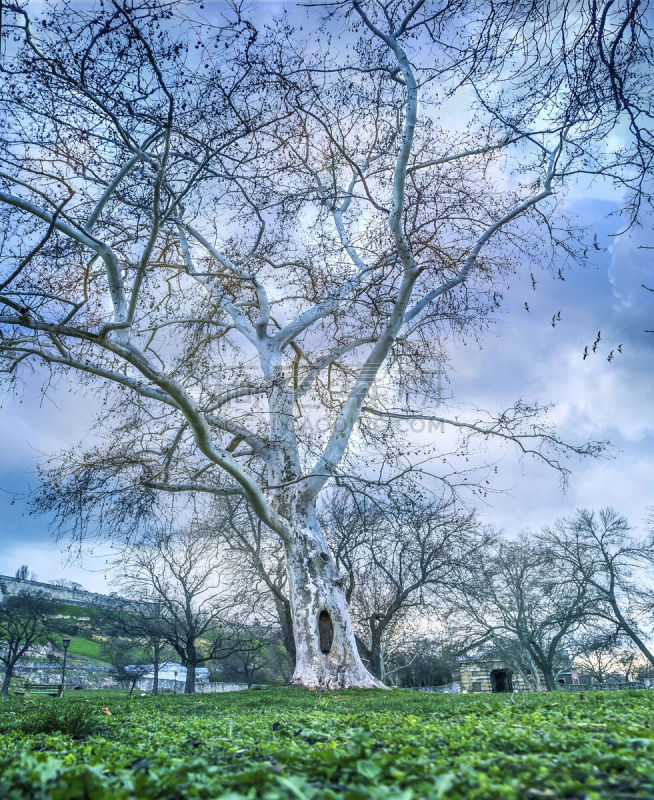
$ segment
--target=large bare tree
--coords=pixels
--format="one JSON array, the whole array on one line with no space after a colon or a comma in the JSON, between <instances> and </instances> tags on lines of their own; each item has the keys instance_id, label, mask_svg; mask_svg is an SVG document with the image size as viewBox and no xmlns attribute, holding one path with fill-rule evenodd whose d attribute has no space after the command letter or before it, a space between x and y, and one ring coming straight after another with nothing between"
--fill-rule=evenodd
<instances>
[{"instance_id":1,"label":"large bare tree","mask_svg":"<svg viewBox=\"0 0 654 800\"><path fill-rule=\"evenodd\" d=\"M8 695L10 683L17 663L30 648L40 644L46 644L49 640L51 632L47 617L49 605L44 595L22 591L14 595L5 595L0 586L0 662L4 667L4 674L0 695Z\"/></svg>"},{"instance_id":2,"label":"large bare tree","mask_svg":"<svg viewBox=\"0 0 654 800\"><path fill-rule=\"evenodd\" d=\"M19 2L5 3L0 169L1 257L0 299L1 351L6 373L13 380L33 365L45 366L45 381L70 370L107 389L105 401L114 421L112 448L68 460L50 476L53 496L71 484L76 488L57 508L79 520L117 475L153 492L239 494L283 543L296 649L295 683L329 688L379 685L360 661L341 576L316 518L316 501L328 482L343 475L371 478L357 456L363 442L395 442L401 421L430 420L469 437L495 438L562 469L566 447L540 420L539 409L522 402L499 414L448 415L433 405L441 398L432 376L443 368L448 337L477 330L500 300L498 280L530 254L542 261L548 247L575 254L570 227L557 224L555 194L586 174L607 176L628 192L632 217L638 213L651 160L651 102L645 71L651 55L643 5L636 0L541 4L519 0L343 0L310 9L312 37L286 17L259 31L236 4L208 21L187 5L131 0L83 6L65 1L46 6L44 19L32 20ZM614 153L606 144L623 120L631 137ZM384 470L407 469L411 460L402 450ZM123 519L139 514L131 495L123 508Z\"/></svg>"}]
</instances>

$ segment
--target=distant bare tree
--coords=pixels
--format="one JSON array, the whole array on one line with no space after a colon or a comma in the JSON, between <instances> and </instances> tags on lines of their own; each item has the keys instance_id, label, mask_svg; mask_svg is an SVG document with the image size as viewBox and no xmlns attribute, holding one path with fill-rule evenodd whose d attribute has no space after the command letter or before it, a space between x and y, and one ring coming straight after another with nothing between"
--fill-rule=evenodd
<instances>
[{"instance_id":1,"label":"distant bare tree","mask_svg":"<svg viewBox=\"0 0 654 800\"><path fill-rule=\"evenodd\" d=\"M570 667L581 644L581 636L585 633L592 610L593 600L587 585L564 579L554 556L546 547L532 541L532 537L524 534L516 541L501 541L461 573L454 595L462 610L479 626L480 634L489 636L494 645L503 648L519 645L533 666L532 674L542 673L547 691L556 689L556 673Z\"/></svg>"},{"instance_id":2,"label":"distant bare tree","mask_svg":"<svg viewBox=\"0 0 654 800\"><path fill-rule=\"evenodd\" d=\"M628 675L633 659L634 653L628 654L619 648L619 642L614 639L601 642L596 647L590 647L583 652L579 653L575 661L575 667L586 676L591 683L606 683L608 679L629 680Z\"/></svg>"},{"instance_id":3,"label":"distant bare tree","mask_svg":"<svg viewBox=\"0 0 654 800\"><path fill-rule=\"evenodd\" d=\"M593 598L592 609L594 616L613 624L631 639L647 659L654 665L654 653L647 644L643 627L651 629L652 623L651 610L654 606L654 537L635 537L626 518L611 508L606 508L597 513L581 508L574 517L559 520L553 527L544 529L540 538L550 549L562 576L566 582L574 582Z\"/></svg>"},{"instance_id":4,"label":"distant bare tree","mask_svg":"<svg viewBox=\"0 0 654 800\"><path fill-rule=\"evenodd\" d=\"M129 614L135 612L142 617L141 625L151 626L153 633L175 651L186 670L185 693L192 694L195 690L196 666L229 655L238 645L229 633L229 615L239 606L224 579L224 566L213 535L195 524L181 530L152 531L126 547L114 564L122 593L129 598L124 611Z\"/></svg>"},{"instance_id":5,"label":"distant bare tree","mask_svg":"<svg viewBox=\"0 0 654 800\"><path fill-rule=\"evenodd\" d=\"M218 543L222 546L225 563L229 571L233 587L249 608L251 619L258 624L277 627L290 663L294 668L295 662L295 647L292 612L288 591L288 578L284 548L278 537L254 514L250 506L237 498L223 498L220 503L212 505L206 519L213 529Z\"/></svg>"},{"instance_id":6,"label":"distant bare tree","mask_svg":"<svg viewBox=\"0 0 654 800\"><path fill-rule=\"evenodd\" d=\"M352 610L358 647L373 674L384 681L387 674L387 657L396 646L405 650L409 621L417 618L432 631L438 628L453 583L461 566L477 559L487 540L472 514L459 514L454 509L421 499L416 488L412 496L378 492L359 495L345 488L330 492L326 499L321 520L338 568L346 577L346 596Z\"/></svg>"},{"instance_id":7,"label":"distant bare tree","mask_svg":"<svg viewBox=\"0 0 654 800\"><path fill-rule=\"evenodd\" d=\"M387 668L394 685L414 688L440 685L451 682L458 668L461 655L456 642L443 639L420 635L413 637L408 635L403 641L399 641L395 650L387 661Z\"/></svg>"},{"instance_id":8,"label":"distant bare tree","mask_svg":"<svg viewBox=\"0 0 654 800\"><path fill-rule=\"evenodd\" d=\"M227 680L244 681L249 688L268 670L276 665L271 653L276 648L281 649L279 642L274 637L272 631L259 625L243 625L240 629L231 631L234 639L232 652L221 661L221 669Z\"/></svg>"},{"instance_id":9,"label":"distant bare tree","mask_svg":"<svg viewBox=\"0 0 654 800\"><path fill-rule=\"evenodd\" d=\"M151 666L147 654L144 650L141 642L112 635L104 644L102 650L104 658L111 664L111 676L116 682L129 688L130 695L132 695L139 680L149 673Z\"/></svg>"},{"instance_id":10,"label":"distant bare tree","mask_svg":"<svg viewBox=\"0 0 654 800\"><path fill-rule=\"evenodd\" d=\"M33 646L47 643L50 633L47 621L48 602L43 594L22 591L15 595L9 596L0 593L0 661L4 666L4 677L0 694L8 696L10 683L16 665L20 658Z\"/></svg>"},{"instance_id":11,"label":"distant bare tree","mask_svg":"<svg viewBox=\"0 0 654 800\"><path fill-rule=\"evenodd\" d=\"M25 581L29 580L33 581L37 581L37 576L34 572L29 569L28 565L22 565L16 571L15 578L20 581Z\"/></svg>"},{"instance_id":12,"label":"distant bare tree","mask_svg":"<svg viewBox=\"0 0 654 800\"><path fill-rule=\"evenodd\" d=\"M149 600L142 600L142 587L139 587L139 593L136 597L129 599L116 598L116 604L103 613L103 623L109 633L111 639L120 642L127 642L141 655L144 650L148 653L147 661L153 673L152 694L156 696L159 692L159 669L166 644L163 634L167 624L161 613L161 601L148 593ZM109 653L121 657L120 643L115 651L110 646ZM136 659L125 661L127 665L136 664ZM118 659L118 671L122 662Z\"/></svg>"}]
</instances>

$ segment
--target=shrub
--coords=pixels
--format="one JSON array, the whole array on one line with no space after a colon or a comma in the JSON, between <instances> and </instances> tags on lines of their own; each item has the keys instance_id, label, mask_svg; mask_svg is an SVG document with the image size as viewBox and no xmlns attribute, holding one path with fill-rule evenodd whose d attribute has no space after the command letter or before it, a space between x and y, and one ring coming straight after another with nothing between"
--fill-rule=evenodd
<instances>
[{"instance_id":1,"label":"shrub","mask_svg":"<svg viewBox=\"0 0 654 800\"><path fill-rule=\"evenodd\" d=\"M102 726L102 720L99 716L97 708L91 706L86 702L69 702L61 703L58 698L39 703L35 708L23 716L20 721L20 728L26 733L38 734L43 733L61 733L76 737L88 736L97 733Z\"/></svg>"}]
</instances>

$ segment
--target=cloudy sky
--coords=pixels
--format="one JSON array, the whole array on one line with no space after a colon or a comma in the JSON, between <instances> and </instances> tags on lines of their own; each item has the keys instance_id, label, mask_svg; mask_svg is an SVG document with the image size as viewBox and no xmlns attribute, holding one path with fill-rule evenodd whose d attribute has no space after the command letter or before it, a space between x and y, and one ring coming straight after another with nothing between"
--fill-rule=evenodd
<instances>
[{"instance_id":1,"label":"cloudy sky","mask_svg":"<svg viewBox=\"0 0 654 800\"><path fill-rule=\"evenodd\" d=\"M654 236L649 223L616 238L623 224L619 217L608 217L620 200L604 185L569 194L567 210L589 226L589 243L596 231L599 250L593 248L589 266L565 265L562 281L553 272L535 269L537 284L535 292L528 274L510 279L504 305L481 344L471 343L454 351L451 391L458 400L491 410L506 407L517 398L554 405L553 417L564 440L608 439L612 444L607 458L572 462L573 476L564 495L556 473L529 460L521 462L509 448L502 453L499 483L506 491L489 497L479 510L483 519L510 532L539 527L582 506L594 508L611 505L628 516L634 526L642 529L648 508L654 507L654 333L643 332L654 327L654 294L643 289L641 283L654 287ZM64 546L51 540L48 517L29 517L26 494L37 482L35 469L48 455L81 439L92 423L95 399L81 395L75 382L58 386L43 397L39 373L27 378L18 395L3 395L0 419L0 574L11 574L25 562L42 581L66 576L98 591L108 591L102 554L71 563ZM583 361L584 348L592 345L599 330L602 336L596 352ZM560 312L560 321L552 328L551 319ZM615 358L606 360L612 349Z\"/></svg>"}]
</instances>

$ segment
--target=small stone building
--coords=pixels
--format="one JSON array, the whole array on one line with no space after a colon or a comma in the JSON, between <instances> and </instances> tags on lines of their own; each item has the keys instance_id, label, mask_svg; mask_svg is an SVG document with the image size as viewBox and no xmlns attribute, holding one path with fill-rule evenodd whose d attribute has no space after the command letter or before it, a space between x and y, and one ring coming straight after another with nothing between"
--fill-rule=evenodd
<instances>
[{"instance_id":1,"label":"small stone building","mask_svg":"<svg viewBox=\"0 0 654 800\"><path fill-rule=\"evenodd\" d=\"M471 692L498 693L535 691L537 687L531 676L525 676L517 672L505 661L499 657L488 655L477 657L465 657L460 660L458 677L461 693ZM564 685L580 683L575 670L568 670L560 673L557 678L557 683ZM540 688L545 689L544 675L539 670Z\"/></svg>"},{"instance_id":2,"label":"small stone building","mask_svg":"<svg viewBox=\"0 0 654 800\"><path fill-rule=\"evenodd\" d=\"M499 692L527 691L533 687L525 685L524 679L506 664L502 659L487 656L476 658L462 658L459 665L460 674L461 693L476 692L494 693Z\"/></svg>"}]
</instances>

